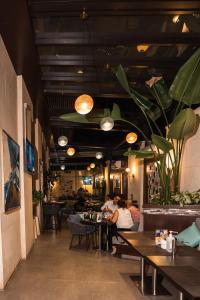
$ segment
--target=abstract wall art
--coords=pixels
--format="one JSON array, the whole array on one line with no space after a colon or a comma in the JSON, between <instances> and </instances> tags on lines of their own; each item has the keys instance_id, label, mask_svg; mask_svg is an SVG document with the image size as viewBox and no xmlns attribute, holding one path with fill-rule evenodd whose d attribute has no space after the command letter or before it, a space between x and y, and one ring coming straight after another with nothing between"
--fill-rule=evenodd
<instances>
[{"instance_id":1,"label":"abstract wall art","mask_svg":"<svg viewBox=\"0 0 200 300\"><path fill-rule=\"evenodd\" d=\"M3 132L3 163L4 185L4 202L5 212L8 212L16 208L20 207L20 168L19 161L20 149L18 144L4 131Z\"/></svg>"}]
</instances>

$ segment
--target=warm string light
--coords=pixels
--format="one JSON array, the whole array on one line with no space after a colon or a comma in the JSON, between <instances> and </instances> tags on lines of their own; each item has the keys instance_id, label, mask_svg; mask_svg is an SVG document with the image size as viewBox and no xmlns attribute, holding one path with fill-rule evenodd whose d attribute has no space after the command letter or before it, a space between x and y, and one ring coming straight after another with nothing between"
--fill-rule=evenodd
<instances>
[{"instance_id":1,"label":"warm string light","mask_svg":"<svg viewBox=\"0 0 200 300\"><path fill-rule=\"evenodd\" d=\"M58 144L62 147L66 146L68 142L68 138L65 136L60 136L58 139Z\"/></svg>"},{"instance_id":2,"label":"warm string light","mask_svg":"<svg viewBox=\"0 0 200 300\"><path fill-rule=\"evenodd\" d=\"M61 165L60 168L60 169L64 171L65 169L65 165Z\"/></svg>"},{"instance_id":3,"label":"warm string light","mask_svg":"<svg viewBox=\"0 0 200 300\"><path fill-rule=\"evenodd\" d=\"M67 154L70 156L73 156L75 153L75 149L73 147L69 147L67 150Z\"/></svg>"},{"instance_id":4,"label":"warm string light","mask_svg":"<svg viewBox=\"0 0 200 300\"><path fill-rule=\"evenodd\" d=\"M90 166L91 169L95 168L95 164L93 163L91 163Z\"/></svg>"},{"instance_id":5,"label":"warm string light","mask_svg":"<svg viewBox=\"0 0 200 300\"><path fill-rule=\"evenodd\" d=\"M107 131L113 130L112 129L114 126L114 120L110 117L105 117L103 118L102 119L100 123L100 126L102 130Z\"/></svg>"},{"instance_id":6,"label":"warm string light","mask_svg":"<svg viewBox=\"0 0 200 300\"><path fill-rule=\"evenodd\" d=\"M75 101L75 110L80 114L84 115L89 113L92 109L94 105L94 101L93 101L92 97L86 94L82 94L84 95L80 95Z\"/></svg>"},{"instance_id":7,"label":"warm string light","mask_svg":"<svg viewBox=\"0 0 200 300\"><path fill-rule=\"evenodd\" d=\"M130 144L132 144L136 142L137 140L137 134L133 132L131 132L127 134L126 137L126 141Z\"/></svg>"},{"instance_id":8,"label":"warm string light","mask_svg":"<svg viewBox=\"0 0 200 300\"><path fill-rule=\"evenodd\" d=\"M102 152L97 152L96 154L96 158L99 159L101 159L103 156Z\"/></svg>"}]
</instances>

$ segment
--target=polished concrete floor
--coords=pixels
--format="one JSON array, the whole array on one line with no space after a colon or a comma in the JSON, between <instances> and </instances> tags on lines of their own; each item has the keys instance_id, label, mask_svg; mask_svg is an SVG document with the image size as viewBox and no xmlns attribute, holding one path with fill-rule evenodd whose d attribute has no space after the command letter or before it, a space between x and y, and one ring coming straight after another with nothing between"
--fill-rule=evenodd
<instances>
[{"instance_id":1,"label":"polished concrete floor","mask_svg":"<svg viewBox=\"0 0 200 300\"><path fill-rule=\"evenodd\" d=\"M5 291L0 292L0 300L53 300L105 300L128 300L141 299L153 300L153 297L142 296L132 282L128 275L139 271L139 262L133 260L121 259L113 257L109 253L100 255L93 250L88 251L81 249L69 250L70 235L66 229L57 235L50 232L41 235L35 244L27 260L20 263L20 264L8 283L6 287ZM173 299L171 297L154 297L161 300Z\"/></svg>"}]
</instances>

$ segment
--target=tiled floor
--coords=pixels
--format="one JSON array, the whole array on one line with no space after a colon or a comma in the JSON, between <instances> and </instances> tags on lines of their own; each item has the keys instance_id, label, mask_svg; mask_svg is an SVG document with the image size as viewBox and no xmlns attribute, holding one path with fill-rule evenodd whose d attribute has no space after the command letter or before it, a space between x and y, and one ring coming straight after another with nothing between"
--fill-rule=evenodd
<instances>
[{"instance_id":1,"label":"tiled floor","mask_svg":"<svg viewBox=\"0 0 200 300\"><path fill-rule=\"evenodd\" d=\"M129 278L129 274L139 271L139 262L132 260L119 259L106 254L100 255L93 250L89 251L81 250L69 250L69 233L65 230L61 233L56 234L48 233L44 234L37 240L29 257L26 261L21 262L16 271L8 283L5 291L0 292L0 300L53 300L104 300L116 300L153 299L153 298L141 296L139 292ZM155 297L160 300L171 299L173 297Z\"/></svg>"}]
</instances>

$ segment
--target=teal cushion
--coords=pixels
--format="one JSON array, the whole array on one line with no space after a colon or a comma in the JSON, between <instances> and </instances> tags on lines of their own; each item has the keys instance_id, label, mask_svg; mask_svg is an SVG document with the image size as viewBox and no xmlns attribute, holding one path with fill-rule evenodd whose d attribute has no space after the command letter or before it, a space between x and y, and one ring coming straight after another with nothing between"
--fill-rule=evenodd
<instances>
[{"instance_id":1,"label":"teal cushion","mask_svg":"<svg viewBox=\"0 0 200 300\"><path fill-rule=\"evenodd\" d=\"M176 239L181 242L191 247L196 247L200 242L200 232L198 228L195 223L194 221L192 224L192 225L187 228L176 236Z\"/></svg>"}]
</instances>

